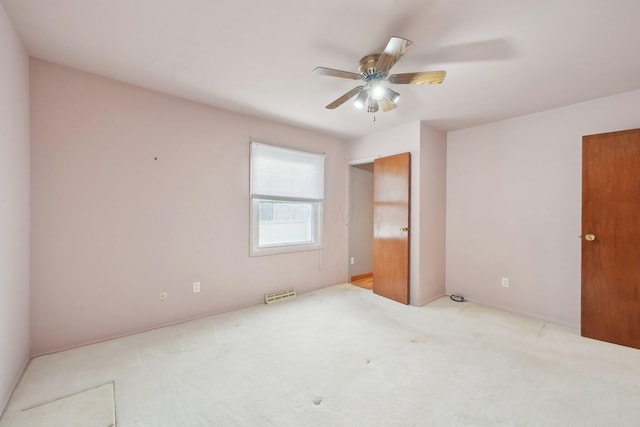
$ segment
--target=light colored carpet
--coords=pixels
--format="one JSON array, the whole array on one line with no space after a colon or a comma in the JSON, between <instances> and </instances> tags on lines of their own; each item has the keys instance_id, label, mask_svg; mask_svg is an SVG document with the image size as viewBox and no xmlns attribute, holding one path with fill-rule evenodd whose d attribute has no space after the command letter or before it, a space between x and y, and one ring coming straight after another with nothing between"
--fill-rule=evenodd
<instances>
[{"instance_id":1,"label":"light colored carpet","mask_svg":"<svg viewBox=\"0 0 640 427\"><path fill-rule=\"evenodd\" d=\"M54 426L75 427L115 427L114 387L113 382L69 395L61 396L51 401L42 403L7 414L0 424L7 427L50 427Z\"/></svg>"},{"instance_id":2,"label":"light colored carpet","mask_svg":"<svg viewBox=\"0 0 640 427\"><path fill-rule=\"evenodd\" d=\"M640 418L640 351L583 338L573 329L470 303L456 303L444 298L423 307L404 306L350 285L338 285L273 305L255 307L34 359L26 372L7 409L8 417L20 409L102 383L114 381L118 427L286 426L638 426Z\"/></svg>"}]
</instances>

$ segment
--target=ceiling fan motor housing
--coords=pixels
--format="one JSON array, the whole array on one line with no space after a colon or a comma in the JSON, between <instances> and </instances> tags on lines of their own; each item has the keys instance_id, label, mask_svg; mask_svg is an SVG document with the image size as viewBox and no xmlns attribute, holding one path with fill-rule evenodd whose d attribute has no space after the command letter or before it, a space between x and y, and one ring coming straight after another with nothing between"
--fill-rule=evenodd
<instances>
[{"instance_id":1,"label":"ceiling fan motor housing","mask_svg":"<svg viewBox=\"0 0 640 427\"><path fill-rule=\"evenodd\" d=\"M364 57L360 60L359 68L359 72L362 74L365 79L368 77L379 74L376 68L376 65L381 54L372 54Z\"/></svg>"}]
</instances>

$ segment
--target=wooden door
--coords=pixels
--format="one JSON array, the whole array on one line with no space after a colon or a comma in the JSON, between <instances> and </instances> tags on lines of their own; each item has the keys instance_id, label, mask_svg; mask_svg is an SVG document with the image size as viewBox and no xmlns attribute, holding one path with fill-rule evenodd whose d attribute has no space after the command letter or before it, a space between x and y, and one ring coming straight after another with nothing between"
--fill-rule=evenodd
<instances>
[{"instance_id":1,"label":"wooden door","mask_svg":"<svg viewBox=\"0 0 640 427\"><path fill-rule=\"evenodd\" d=\"M583 137L582 256L582 304L581 331L583 336L636 348L640 348L640 129L632 130Z\"/></svg>"},{"instance_id":2,"label":"wooden door","mask_svg":"<svg viewBox=\"0 0 640 427\"><path fill-rule=\"evenodd\" d=\"M409 265L410 189L410 152L397 155L376 159L374 163L374 194L373 207L374 211L373 266L373 292L404 304L409 304Z\"/></svg>"}]
</instances>

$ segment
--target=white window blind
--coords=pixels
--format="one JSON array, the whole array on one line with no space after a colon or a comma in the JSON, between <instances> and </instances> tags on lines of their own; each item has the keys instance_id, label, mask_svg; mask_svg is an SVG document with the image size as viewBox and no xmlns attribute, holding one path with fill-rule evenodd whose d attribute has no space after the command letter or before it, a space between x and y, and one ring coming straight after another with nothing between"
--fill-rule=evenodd
<instances>
[{"instance_id":1,"label":"white window blind","mask_svg":"<svg viewBox=\"0 0 640 427\"><path fill-rule=\"evenodd\" d=\"M251 142L251 198L266 198L284 200L293 200L322 201L324 197L324 168L325 156L323 155L298 151L259 143Z\"/></svg>"},{"instance_id":2,"label":"white window blind","mask_svg":"<svg viewBox=\"0 0 640 427\"><path fill-rule=\"evenodd\" d=\"M280 253L323 249L323 225L322 216L324 200L324 169L325 155L316 154L288 149L260 143L251 142L250 154L251 218L251 240L250 255L256 256Z\"/></svg>"}]
</instances>

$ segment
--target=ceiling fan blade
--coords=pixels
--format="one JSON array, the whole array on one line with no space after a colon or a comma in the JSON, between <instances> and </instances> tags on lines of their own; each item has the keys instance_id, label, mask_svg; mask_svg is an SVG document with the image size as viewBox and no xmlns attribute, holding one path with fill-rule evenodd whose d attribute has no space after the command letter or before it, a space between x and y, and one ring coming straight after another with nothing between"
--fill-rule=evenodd
<instances>
[{"instance_id":1,"label":"ceiling fan blade","mask_svg":"<svg viewBox=\"0 0 640 427\"><path fill-rule=\"evenodd\" d=\"M382 98L379 100L379 104L383 111L383 112L387 112L392 110L396 108L397 104L386 98Z\"/></svg>"},{"instance_id":2,"label":"ceiling fan blade","mask_svg":"<svg viewBox=\"0 0 640 427\"><path fill-rule=\"evenodd\" d=\"M412 43L410 40L392 36L377 62L375 67L377 71L386 74L403 55Z\"/></svg>"},{"instance_id":3,"label":"ceiling fan blade","mask_svg":"<svg viewBox=\"0 0 640 427\"><path fill-rule=\"evenodd\" d=\"M388 77L388 82L395 84L438 84L442 83L446 75L446 71L428 71L426 72L422 72L399 74L392 75Z\"/></svg>"},{"instance_id":4,"label":"ceiling fan blade","mask_svg":"<svg viewBox=\"0 0 640 427\"><path fill-rule=\"evenodd\" d=\"M323 67L318 67L311 71L315 74L327 76L337 77L357 80L362 79L362 75L357 73L339 70Z\"/></svg>"},{"instance_id":5,"label":"ceiling fan blade","mask_svg":"<svg viewBox=\"0 0 640 427\"><path fill-rule=\"evenodd\" d=\"M340 106L347 101L361 92L364 87L365 86L359 86L354 88L337 99L325 107L327 109L334 109Z\"/></svg>"}]
</instances>

